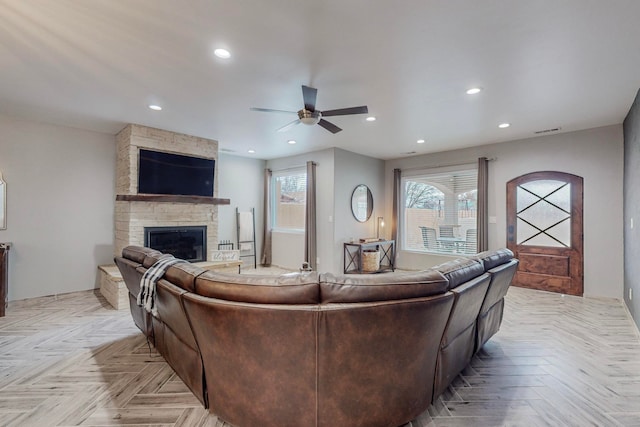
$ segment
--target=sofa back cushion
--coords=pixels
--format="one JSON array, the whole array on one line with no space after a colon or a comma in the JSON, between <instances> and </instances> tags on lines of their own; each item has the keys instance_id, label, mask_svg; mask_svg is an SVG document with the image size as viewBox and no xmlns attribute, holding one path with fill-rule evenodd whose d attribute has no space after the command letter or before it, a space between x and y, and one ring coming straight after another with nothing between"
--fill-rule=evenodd
<instances>
[{"instance_id":1,"label":"sofa back cushion","mask_svg":"<svg viewBox=\"0 0 640 427\"><path fill-rule=\"evenodd\" d=\"M270 275L225 274L207 271L195 278L195 292L200 295L230 301L265 304L314 304L319 302L318 273L314 272L306 273L293 273L276 276Z\"/></svg>"},{"instance_id":2,"label":"sofa back cushion","mask_svg":"<svg viewBox=\"0 0 640 427\"><path fill-rule=\"evenodd\" d=\"M335 275L328 273L320 274L320 299L322 303L345 303L395 300L424 297L445 293L448 287L447 281L440 272L429 270L393 274L369 275Z\"/></svg>"},{"instance_id":3,"label":"sofa back cushion","mask_svg":"<svg viewBox=\"0 0 640 427\"><path fill-rule=\"evenodd\" d=\"M483 263L485 271L492 269L499 265L506 263L513 259L514 255L512 251L506 248L502 248L502 249L486 251L477 254L474 258Z\"/></svg>"},{"instance_id":4,"label":"sofa back cushion","mask_svg":"<svg viewBox=\"0 0 640 427\"><path fill-rule=\"evenodd\" d=\"M161 252L150 248L138 246L128 246L123 249L122 256L124 258L135 262L142 265L145 259L148 255L153 255L157 256L161 255Z\"/></svg>"},{"instance_id":5,"label":"sofa back cushion","mask_svg":"<svg viewBox=\"0 0 640 427\"><path fill-rule=\"evenodd\" d=\"M155 251L148 253L144 260L143 260L142 264L144 268L149 268L153 266L160 258L163 254L162 252L158 251Z\"/></svg>"},{"instance_id":6,"label":"sofa back cushion","mask_svg":"<svg viewBox=\"0 0 640 427\"><path fill-rule=\"evenodd\" d=\"M484 273L479 276L468 281L458 286L451 291L454 295L454 304L443 335L438 356L438 361L436 365L436 374L434 386L434 398L438 397L451 383L470 361L474 353L475 345L476 320L490 281L490 273Z\"/></svg>"},{"instance_id":7,"label":"sofa back cushion","mask_svg":"<svg viewBox=\"0 0 640 427\"><path fill-rule=\"evenodd\" d=\"M487 312L491 307L502 299L506 294L513 278L518 267L518 259L512 259L507 262L499 265L487 271L491 276L491 282L480 312L481 314Z\"/></svg>"},{"instance_id":8,"label":"sofa back cushion","mask_svg":"<svg viewBox=\"0 0 640 427\"><path fill-rule=\"evenodd\" d=\"M449 282L449 289L452 289L470 280L483 274L485 271L483 264L477 260L471 259L459 258L433 267L433 269L441 273Z\"/></svg>"},{"instance_id":9,"label":"sofa back cushion","mask_svg":"<svg viewBox=\"0 0 640 427\"><path fill-rule=\"evenodd\" d=\"M168 281L177 286L189 292L195 292L195 278L207 271L189 262L180 262L169 267L166 271L163 277Z\"/></svg>"}]
</instances>

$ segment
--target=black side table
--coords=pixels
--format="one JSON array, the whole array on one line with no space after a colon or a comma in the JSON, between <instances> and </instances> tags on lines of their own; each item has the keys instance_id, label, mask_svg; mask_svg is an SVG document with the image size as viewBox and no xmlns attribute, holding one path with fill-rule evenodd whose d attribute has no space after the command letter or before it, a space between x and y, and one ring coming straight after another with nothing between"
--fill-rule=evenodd
<instances>
[{"instance_id":1,"label":"black side table","mask_svg":"<svg viewBox=\"0 0 640 427\"><path fill-rule=\"evenodd\" d=\"M395 240L381 240L372 242L360 243L353 242L351 243L344 243L344 255L343 253L344 268L343 273L356 273L360 274L364 273L362 264L363 250L376 250L380 252L380 265L378 270L365 273L378 273L386 271L394 271L395 249Z\"/></svg>"}]
</instances>

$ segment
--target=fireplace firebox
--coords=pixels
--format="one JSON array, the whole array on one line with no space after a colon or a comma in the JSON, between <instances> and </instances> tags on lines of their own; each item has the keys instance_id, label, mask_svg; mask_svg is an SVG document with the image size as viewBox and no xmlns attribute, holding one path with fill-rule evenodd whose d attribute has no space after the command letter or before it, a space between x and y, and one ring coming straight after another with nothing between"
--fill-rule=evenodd
<instances>
[{"instance_id":1,"label":"fireplace firebox","mask_svg":"<svg viewBox=\"0 0 640 427\"><path fill-rule=\"evenodd\" d=\"M206 242L207 230L207 226L184 226L180 227L144 227L144 245L162 252L171 254L177 258L192 262L207 261L207 247Z\"/></svg>"}]
</instances>

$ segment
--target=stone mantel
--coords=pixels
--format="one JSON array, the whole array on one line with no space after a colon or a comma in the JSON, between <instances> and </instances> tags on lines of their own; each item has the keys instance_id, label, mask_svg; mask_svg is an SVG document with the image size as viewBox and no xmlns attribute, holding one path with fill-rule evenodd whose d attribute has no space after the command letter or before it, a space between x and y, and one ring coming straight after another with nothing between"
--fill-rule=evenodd
<instances>
[{"instance_id":1,"label":"stone mantel","mask_svg":"<svg viewBox=\"0 0 640 427\"><path fill-rule=\"evenodd\" d=\"M182 203L204 204L219 205L230 205L230 199L225 199L203 196L166 195L138 194L132 195L120 194L116 196L116 201L134 201L149 202Z\"/></svg>"}]
</instances>

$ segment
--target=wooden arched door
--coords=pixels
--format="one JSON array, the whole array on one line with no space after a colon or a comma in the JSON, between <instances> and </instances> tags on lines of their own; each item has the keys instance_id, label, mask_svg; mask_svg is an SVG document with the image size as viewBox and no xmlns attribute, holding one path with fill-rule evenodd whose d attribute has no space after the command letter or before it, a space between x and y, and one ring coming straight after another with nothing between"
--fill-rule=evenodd
<instances>
[{"instance_id":1,"label":"wooden arched door","mask_svg":"<svg viewBox=\"0 0 640 427\"><path fill-rule=\"evenodd\" d=\"M507 183L507 246L521 262L512 284L518 286L573 295L583 295L583 178L575 175L559 172L535 172L513 179Z\"/></svg>"}]
</instances>

